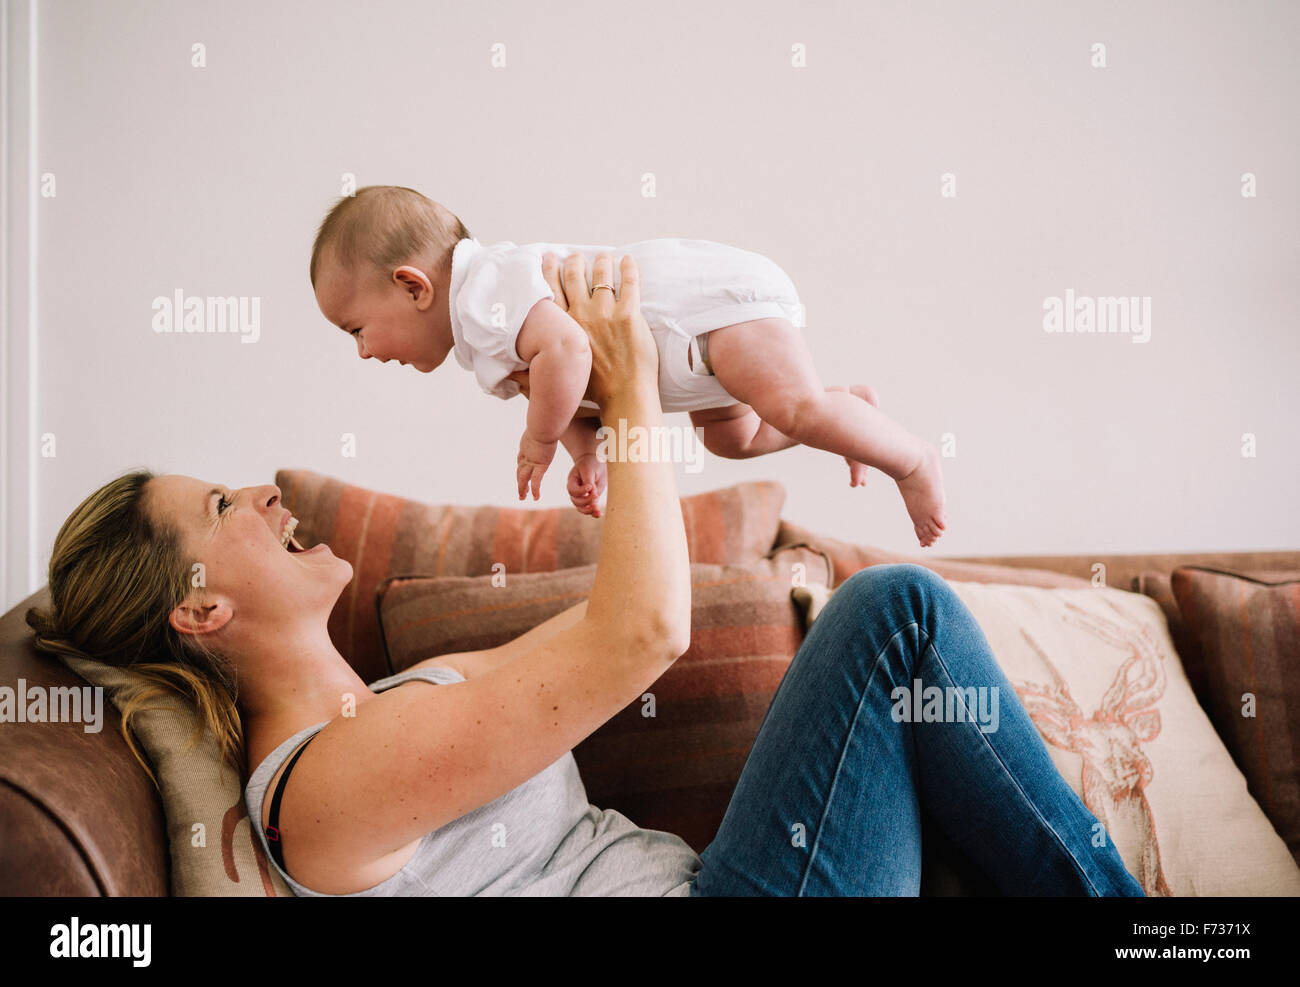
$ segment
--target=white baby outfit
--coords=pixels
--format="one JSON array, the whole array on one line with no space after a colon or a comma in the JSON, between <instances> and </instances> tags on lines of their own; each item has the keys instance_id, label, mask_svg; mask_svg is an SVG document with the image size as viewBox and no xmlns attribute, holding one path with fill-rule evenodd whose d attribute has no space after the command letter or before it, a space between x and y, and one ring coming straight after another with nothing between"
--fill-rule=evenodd
<instances>
[{"instance_id":1,"label":"white baby outfit","mask_svg":"<svg viewBox=\"0 0 1300 987\"><path fill-rule=\"evenodd\" d=\"M514 347L526 315L539 300L555 298L542 274L541 258L548 250L561 259L576 251L585 255L589 280L597 253L608 253L614 261L613 282L617 292L621 283L618 259L628 253L634 258L640 277L641 310L658 346L660 403L665 412L700 410L738 404L709 370L696 338L714 329L760 318L784 318L803 329L804 313L792 281L780 267L762 255L711 241L680 239L652 239L620 247L533 243L518 246L508 241L486 246L474 238L461 239L453 250L449 302L455 357L463 368L473 371L483 392L507 399L521 392L518 384L507 375L527 368ZM584 400L582 406L595 409L597 404Z\"/></svg>"}]
</instances>

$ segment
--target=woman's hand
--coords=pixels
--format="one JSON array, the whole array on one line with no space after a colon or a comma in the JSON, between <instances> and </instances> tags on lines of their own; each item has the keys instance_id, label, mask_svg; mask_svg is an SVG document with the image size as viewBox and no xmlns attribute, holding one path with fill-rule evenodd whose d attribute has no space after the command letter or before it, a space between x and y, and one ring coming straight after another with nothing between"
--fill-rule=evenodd
<instances>
[{"instance_id":1,"label":"woman's hand","mask_svg":"<svg viewBox=\"0 0 1300 987\"><path fill-rule=\"evenodd\" d=\"M610 396L618 389L639 385L658 390L658 352L652 335L640 311L639 276L635 262L630 255L622 256L620 267L621 280L617 299L612 289L590 290L586 276L586 258L576 250L561 262L553 253L547 252L542 259L543 274L555 297L555 302L583 327L590 339L592 354L592 371L585 396L604 409ZM601 253L594 260L592 275L594 284L613 284L613 262L609 254Z\"/></svg>"}]
</instances>

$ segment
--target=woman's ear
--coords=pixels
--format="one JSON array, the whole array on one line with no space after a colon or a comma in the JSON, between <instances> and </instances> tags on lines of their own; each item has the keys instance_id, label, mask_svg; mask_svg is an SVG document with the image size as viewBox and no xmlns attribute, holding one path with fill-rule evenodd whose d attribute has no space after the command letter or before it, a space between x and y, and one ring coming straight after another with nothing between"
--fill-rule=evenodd
<instances>
[{"instance_id":1,"label":"woman's ear","mask_svg":"<svg viewBox=\"0 0 1300 987\"><path fill-rule=\"evenodd\" d=\"M393 274L393 282L410 294L418 310L423 311L429 308L433 304L435 294L432 282L428 276L418 268L410 265L405 265L394 269Z\"/></svg>"},{"instance_id":2,"label":"woman's ear","mask_svg":"<svg viewBox=\"0 0 1300 987\"><path fill-rule=\"evenodd\" d=\"M224 626L233 614L231 607L225 602L205 604L187 600L173 609L169 616L169 624L181 634L196 635L214 632Z\"/></svg>"}]
</instances>

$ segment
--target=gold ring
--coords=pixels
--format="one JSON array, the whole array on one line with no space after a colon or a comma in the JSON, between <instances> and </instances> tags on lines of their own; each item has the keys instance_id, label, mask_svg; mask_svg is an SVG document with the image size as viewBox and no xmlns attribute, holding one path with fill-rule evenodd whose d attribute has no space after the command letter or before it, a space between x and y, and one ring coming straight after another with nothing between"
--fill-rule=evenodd
<instances>
[{"instance_id":1,"label":"gold ring","mask_svg":"<svg viewBox=\"0 0 1300 987\"><path fill-rule=\"evenodd\" d=\"M593 286L591 294L594 296L594 292L603 288L609 289L613 294L614 288L612 284L602 282Z\"/></svg>"}]
</instances>

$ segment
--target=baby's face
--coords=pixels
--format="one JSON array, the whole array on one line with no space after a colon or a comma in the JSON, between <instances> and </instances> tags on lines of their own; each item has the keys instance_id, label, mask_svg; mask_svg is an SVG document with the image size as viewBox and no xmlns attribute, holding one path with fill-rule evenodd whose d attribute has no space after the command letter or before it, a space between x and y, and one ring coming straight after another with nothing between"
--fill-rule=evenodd
<instances>
[{"instance_id":1,"label":"baby's face","mask_svg":"<svg viewBox=\"0 0 1300 987\"><path fill-rule=\"evenodd\" d=\"M429 323L430 312L419 308L407 288L391 279L382 280L327 262L317 276L315 293L319 308L326 318L355 339L358 354L362 359L395 360L427 373L436 368L438 362L433 351L434 333Z\"/></svg>"}]
</instances>

